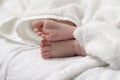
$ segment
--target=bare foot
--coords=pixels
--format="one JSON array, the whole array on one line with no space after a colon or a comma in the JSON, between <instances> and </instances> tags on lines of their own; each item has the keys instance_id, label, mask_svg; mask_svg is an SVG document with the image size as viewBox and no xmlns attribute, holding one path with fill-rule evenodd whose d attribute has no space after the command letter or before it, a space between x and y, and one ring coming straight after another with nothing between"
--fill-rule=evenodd
<instances>
[{"instance_id":1,"label":"bare foot","mask_svg":"<svg viewBox=\"0 0 120 80\"><path fill-rule=\"evenodd\" d=\"M45 58L50 58L55 57L53 58L64 57L69 57L78 55L85 56L86 54L83 48L81 47L80 47L79 43L75 40L73 39L73 35L72 35L75 29L75 25L69 22L64 21L52 20L37 20L33 21L33 24L32 24L34 28L34 31L40 36L42 36L43 40L41 42L40 47L41 45L42 57ZM60 40L64 40L65 41L60 41Z\"/></svg>"},{"instance_id":2,"label":"bare foot","mask_svg":"<svg viewBox=\"0 0 120 80\"><path fill-rule=\"evenodd\" d=\"M84 50L82 50L84 49L80 47L78 43L74 40L60 41L52 42L44 40L42 40L40 46L41 46L42 56L42 57L46 59L47 58L55 58L66 57L70 57L78 55L85 56L86 54Z\"/></svg>"},{"instance_id":3,"label":"bare foot","mask_svg":"<svg viewBox=\"0 0 120 80\"><path fill-rule=\"evenodd\" d=\"M73 35L72 35L75 29L75 25L71 23L66 21L61 21L51 20L47 19L49 20L37 20L33 21L32 26L33 24L34 30L39 36L43 36L41 37L49 41L53 41L64 40L73 39Z\"/></svg>"}]
</instances>

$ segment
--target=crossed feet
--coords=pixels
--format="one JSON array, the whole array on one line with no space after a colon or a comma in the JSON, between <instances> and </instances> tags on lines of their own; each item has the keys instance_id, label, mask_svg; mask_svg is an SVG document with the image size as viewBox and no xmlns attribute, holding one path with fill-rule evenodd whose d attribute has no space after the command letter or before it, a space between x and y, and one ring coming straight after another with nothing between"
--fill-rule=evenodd
<instances>
[{"instance_id":1,"label":"crossed feet","mask_svg":"<svg viewBox=\"0 0 120 80\"><path fill-rule=\"evenodd\" d=\"M73 35L72 35L76 27L75 26L73 23L67 21L63 21L50 19L46 19L42 20L37 20L33 21L32 26L33 24L34 32L36 32L37 35L42 37L44 39L40 42L41 50L42 54L41 54L43 58L51 58L55 57L53 58L64 57L70 57L78 55L85 56L86 54L84 50L74 38Z\"/></svg>"}]
</instances>

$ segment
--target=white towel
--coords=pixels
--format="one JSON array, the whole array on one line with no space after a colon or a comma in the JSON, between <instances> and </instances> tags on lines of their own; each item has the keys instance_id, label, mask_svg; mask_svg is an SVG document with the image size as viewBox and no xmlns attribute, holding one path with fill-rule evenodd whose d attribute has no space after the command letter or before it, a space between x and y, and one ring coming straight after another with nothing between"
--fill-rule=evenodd
<instances>
[{"instance_id":1,"label":"white towel","mask_svg":"<svg viewBox=\"0 0 120 80\"><path fill-rule=\"evenodd\" d=\"M31 23L34 19L40 19L51 18L61 20L67 20L72 22L76 24L77 27L73 34L75 38L79 41L80 45L84 48L88 55L88 57L86 57L84 61L86 60L90 60L90 63L94 62L93 63L92 65L88 65L84 63L83 64L81 63L82 67L78 66L75 66L79 68L74 68L74 63L70 66L76 70L75 71L74 76L81 72L82 68L84 70L98 66L111 65L109 66L113 69L120 69L120 64L119 66L120 58L120 42L119 44L120 39L119 35L120 33L120 29L119 31L120 26L119 21L120 21L119 17L120 11L119 3L120 5L120 0L75 0L77 1L71 0L66 0L68 1L62 0L12 0L1 0L0 5L1 3L0 10L0 14L1 12L0 19L0 35L10 40L18 42L23 44L34 45L39 44L40 39L33 31ZM55 78L58 80L62 76L61 80L68 80L72 78L72 74L68 74L71 67L67 67L65 70L51 74L46 80L49 80ZM65 76L64 75L64 71L66 71L67 72ZM77 72L77 71L80 67L81 68L78 73ZM56 74L56 77L53 76ZM79 64L77 63L75 64L75 65Z\"/></svg>"},{"instance_id":2,"label":"white towel","mask_svg":"<svg viewBox=\"0 0 120 80\"><path fill-rule=\"evenodd\" d=\"M81 8L79 6L81 3L81 1L77 0L75 1L71 0L67 1L61 0L62 1L53 0L51 1L47 0L43 1L39 0L25 0L27 1L21 0L11 0L13 1L6 0L5 2L4 0L0 8L0 10L2 15L0 17L1 24L0 25L0 34L5 37L9 39L17 42L26 44L30 44L34 45L35 44L39 44L40 39L33 31L32 26L31 24L34 19L40 19L51 18L61 20L66 20L74 22L76 25L80 25L80 20L83 16L83 12Z\"/></svg>"},{"instance_id":3,"label":"white towel","mask_svg":"<svg viewBox=\"0 0 120 80\"><path fill-rule=\"evenodd\" d=\"M120 57L120 39L119 34L120 36L120 28L119 30L120 23L119 25L120 17L120 8L118 4L120 4L120 1L118 0L111 0L107 5L101 4L102 6L97 9L95 14L94 15L92 19L91 17L91 21L87 22L89 23L84 24L75 31L74 34L75 37L84 48L88 55L100 58L100 59L108 64L113 68L116 69L120 69L120 63L119 65ZM94 10L94 7L93 8Z\"/></svg>"}]
</instances>

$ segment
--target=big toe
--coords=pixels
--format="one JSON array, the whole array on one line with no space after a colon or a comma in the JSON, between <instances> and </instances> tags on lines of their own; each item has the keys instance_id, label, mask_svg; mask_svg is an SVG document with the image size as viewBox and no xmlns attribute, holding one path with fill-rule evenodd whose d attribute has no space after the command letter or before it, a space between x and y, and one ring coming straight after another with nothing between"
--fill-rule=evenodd
<instances>
[{"instance_id":1,"label":"big toe","mask_svg":"<svg viewBox=\"0 0 120 80\"><path fill-rule=\"evenodd\" d=\"M37 29L41 30L42 26L43 26L44 22L43 20L34 20L32 23L33 28L37 28Z\"/></svg>"}]
</instances>

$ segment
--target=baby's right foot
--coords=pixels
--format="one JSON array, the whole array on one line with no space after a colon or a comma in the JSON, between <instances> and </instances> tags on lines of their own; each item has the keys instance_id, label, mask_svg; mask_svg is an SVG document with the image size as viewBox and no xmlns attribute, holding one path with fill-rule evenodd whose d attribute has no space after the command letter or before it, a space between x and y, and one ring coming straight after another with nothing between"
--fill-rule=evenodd
<instances>
[{"instance_id":1,"label":"baby's right foot","mask_svg":"<svg viewBox=\"0 0 120 80\"><path fill-rule=\"evenodd\" d=\"M41 36L48 41L55 41L62 40L73 39L73 35L72 35L75 29L75 26L65 22L52 20L35 20L35 22L34 20L32 24L34 28L34 31L40 36Z\"/></svg>"}]
</instances>

